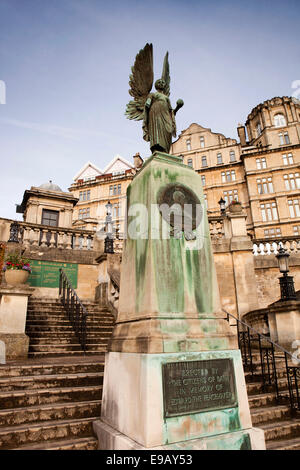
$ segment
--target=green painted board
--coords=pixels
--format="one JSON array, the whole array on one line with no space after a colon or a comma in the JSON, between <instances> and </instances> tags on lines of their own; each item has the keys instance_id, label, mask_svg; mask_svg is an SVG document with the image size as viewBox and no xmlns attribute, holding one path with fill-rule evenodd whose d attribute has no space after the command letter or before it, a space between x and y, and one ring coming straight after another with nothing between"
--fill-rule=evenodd
<instances>
[{"instance_id":1,"label":"green painted board","mask_svg":"<svg viewBox=\"0 0 300 470\"><path fill-rule=\"evenodd\" d=\"M31 260L30 264L32 268L32 272L28 280L28 284L35 287L59 288L59 269L62 268L68 277L70 281L73 288L76 289L77 287L78 271L78 265L76 264L45 261Z\"/></svg>"}]
</instances>

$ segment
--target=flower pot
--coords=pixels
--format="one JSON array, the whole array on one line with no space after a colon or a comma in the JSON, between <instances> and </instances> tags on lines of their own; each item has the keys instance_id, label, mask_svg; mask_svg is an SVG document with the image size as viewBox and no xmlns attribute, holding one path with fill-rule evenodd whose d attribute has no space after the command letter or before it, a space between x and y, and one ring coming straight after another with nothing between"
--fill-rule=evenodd
<instances>
[{"instance_id":1,"label":"flower pot","mask_svg":"<svg viewBox=\"0 0 300 470\"><path fill-rule=\"evenodd\" d=\"M29 272L25 270L15 270L12 269L5 271L5 279L7 284L10 285L15 286L25 284L28 278L29 274Z\"/></svg>"},{"instance_id":2,"label":"flower pot","mask_svg":"<svg viewBox=\"0 0 300 470\"><path fill-rule=\"evenodd\" d=\"M242 212L242 207L240 203L236 203L234 204L230 204L229 209L230 212L233 213L238 213Z\"/></svg>"}]
</instances>

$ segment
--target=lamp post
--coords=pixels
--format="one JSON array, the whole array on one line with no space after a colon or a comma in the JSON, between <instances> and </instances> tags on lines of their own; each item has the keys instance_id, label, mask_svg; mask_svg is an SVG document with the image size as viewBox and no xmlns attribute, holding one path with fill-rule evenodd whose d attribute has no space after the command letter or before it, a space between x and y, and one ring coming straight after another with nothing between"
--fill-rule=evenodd
<instances>
[{"instance_id":1,"label":"lamp post","mask_svg":"<svg viewBox=\"0 0 300 470\"><path fill-rule=\"evenodd\" d=\"M108 203L105 205L106 209L106 229L107 235L104 242L104 252L109 254L113 254L114 252L113 230L112 215L112 205L109 200Z\"/></svg>"},{"instance_id":2,"label":"lamp post","mask_svg":"<svg viewBox=\"0 0 300 470\"><path fill-rule=\"evenodd\" d=\"M225 209L226 201L221 197L219 201L218 202L219 206L220 204L220 211L221 215L224 215L225 213Z\"/></svg>"},{"instance_id":3,"label":"lamp post","mask_svg":"<svg viewBox=\"0 0 300 470\"><path fill-rule=\"evenodd\" d=\"M281 301L296 300L296 294L295 292L293 276L289 276L287 273L289 272L289 262L288 264L289 253L281 246L276 256L278 263L279 269L283 276L279 278L281 294Z\"/></svg>"}]
</instances>

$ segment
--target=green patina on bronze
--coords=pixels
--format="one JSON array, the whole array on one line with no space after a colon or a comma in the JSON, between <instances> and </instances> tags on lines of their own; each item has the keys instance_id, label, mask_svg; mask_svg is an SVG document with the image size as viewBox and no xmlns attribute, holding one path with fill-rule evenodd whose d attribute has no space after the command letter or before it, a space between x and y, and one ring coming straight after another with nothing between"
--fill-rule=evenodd
<instances>
[{"instance_id":1,"label":"green patina on bronze","mask_svg":"<svg viewBox=\"0 0 300 470\"><path fill-rule=\"evenodd\" d=\"M135 246L136 273L135 277L136 283L136 295L135 300L136 306L136 310L139 311L142 300L145 293L146 284L145 283L145 268L147 260L148 246L148 240L137 240Z\"/></svg>"},{"instance_id":2,"label":"green patina on bronze","mask_svg":"<svg viewBox=\"0 0 300 470\"><path fill-rule=\"evenodd\" d=\"M157 302L158 300L158 308L161 313L170 312L174 312L176 313L184 311L184 293L183 270L183 266L181 256L182 244L182 240L172 238L169 240L159 240L153 244L153 260L156 267L155 271Z\"/></svg>"}]
</instances>

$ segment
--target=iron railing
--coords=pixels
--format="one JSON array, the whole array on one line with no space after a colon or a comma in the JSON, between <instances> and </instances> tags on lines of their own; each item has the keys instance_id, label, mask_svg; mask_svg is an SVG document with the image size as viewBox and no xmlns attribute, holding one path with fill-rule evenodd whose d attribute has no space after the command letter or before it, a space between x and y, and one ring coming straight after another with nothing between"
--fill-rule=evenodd
<instances>
[{"instance_id":1,"label":"iron railing","mask_svg":"<svg viewBox=\"0 0 300 470\"><path fill-rule=\"evenodd\" d=\"M289 401L292 415L300 411L300 359L279 345L274 342L268 337L258 332L247 324L223 309L228 321L233 318L236 323L230 323L231 327L236 327L237 331L238 343L241 354L244 367L246 372L250 372L252 378L262 379L262 389L264 393L274 389L277 402L285 401Z\"/></svg>"},{"instance_id":2,"label":"iron railing","mask_svg":"<svg viewBox=\"0 0 300 470\"><path fill-rule=\"evenodd\" d=\"M87 317L88 314L86 309L77 295L63 269L60 269L59 294L62 303L66 311L75 333L78 338L84 352L86 352L86 341L87 333L86 329Z\"/></svg>"}]
</instances>

